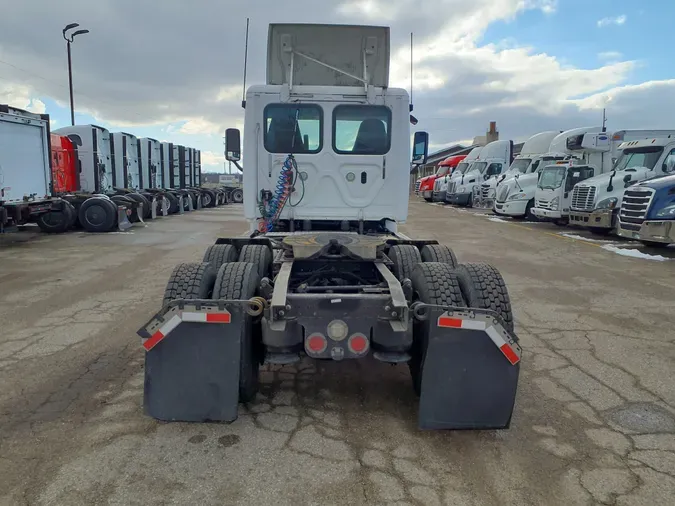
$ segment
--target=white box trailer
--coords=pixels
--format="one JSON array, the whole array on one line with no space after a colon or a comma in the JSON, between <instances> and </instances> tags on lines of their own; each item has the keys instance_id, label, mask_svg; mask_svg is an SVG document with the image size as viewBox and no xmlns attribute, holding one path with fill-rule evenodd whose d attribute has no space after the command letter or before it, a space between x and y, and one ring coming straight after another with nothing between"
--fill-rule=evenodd
<instances>
[{"instance_id":1,"label":"white box trailer","mask_svg":"<svg viewBox=\"0 0 675 506\"><path fill-rule=\"evenodd\" d=\"M142 176L139 168L138 157L138 139L134 135L124 132L115 132L110 134L111 142L111 154L115 174L116 188L122 188L132 190L139 190L142 186Z\"/></svg>"},{"instance_id":2,"label":"white box trailer","mask_svg":"<svg viewBox=\"0 0 675 506\"><path fill-rule=\"evenodd\" d=\"M51 211L60 212L63 208L63 201L53 196L52 189L50 127L49 116L45 114L36 114L6 105L0 105L0 232L9 227L34 222L44 230L50 228L48 217ZM67 218L48 231L61 232L68 228Z\"/></svg>"}]
</instances>

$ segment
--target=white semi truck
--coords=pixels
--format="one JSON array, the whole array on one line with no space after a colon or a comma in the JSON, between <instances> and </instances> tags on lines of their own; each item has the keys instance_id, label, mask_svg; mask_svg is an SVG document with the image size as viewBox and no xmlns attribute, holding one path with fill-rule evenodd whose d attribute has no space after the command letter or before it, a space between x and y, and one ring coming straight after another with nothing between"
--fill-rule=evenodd
<instances>
[{"instance_id":1,"label":"white semi truck","mask_svg":"<svg viewBox=\"0 0 675 506\"><path fill-rule=\"evenodd\" d=\"M496 194L496 200L494 206L494 212L499 215L509 216L515 218L525 218L531 220L539 219L533 213L538 176L546 164L575 157L575 153L568 148L568 139L591 132L602 132L602 127L582 127L569 130L559 134L552 141L546 154L541 156L537 165L530 165L524 174L518 172L508 179L502 181ZM578 152L576 156L582 156Z\"/></svg>"},{"instance_id":2,"label":"white semi truck","mask_svg":"<svg viewBox=\"0 0 675 506\"><path fill-rule=\"evenodd\" d=\"M630 141L622 143L619 148L622 152L612 171L586 180L576 184L572 190L569 217L570 224L587 228L593 233L600 235L607 235L617 228L617 217L622 208L622 201L625 190L636 183L649 179L673 173L675 162L675 130L665 137Z\"/></svg>"},{"instance_id":3,"label":"white semi truck","mask_svg":"<svg viewBox=\"0 0 675 506\"><path fill-rule=\"evenodd\" d=\"M489 179L499 175L513 162L513 142L510 140L492 141L483 148L478 155L458 181L456 181L452 189L449 188L446 194L446 202L462 206L471 206L480 202L480 185Z\"/></svg>"},{"instance_id":4,"label":"white semi truck","mask_svg":"<svg viewBox=\"0 0 675 506\"><path fill-rule=\"evenodd\" d=\"M576 157L567 163L558 162L544 168L540 176L535 194L535 206L532 211L538 218L552 221L559 225L565 225L569 220L569 213L572 190L577 183L598 175L610 172L621 153L620 145L627 141L649 138L660 135L668 135L671 131L649 130L623 130L611 133L606 132L578 134L567 139L567 147Z\"/></svg>"},{"instance_id":5,"label":"white semi truck","mask_svg":"<svg viewBox=\"0 0 675 506\"><path fill-rule=\"evenodd\" d=\"M496 192L499 185L502 181L509 179L517 174L525 174L529 172L533 172L537 168L549 151L550 145L554 138L562 132L559 131L544 131L531 136L523 145L519 155L515 157L513 161L507 170L498 176L492 177L481 185L480 201L478 203L478 207L493 209L496 197Z\"/></svg>"},{"instance_id":6,"label":"white semi truck","mask_svg":"<svg viewBox=\"0 0 675 506\"><path fill-rule=\"evenodd\" d=\"M507 290L498 270L486 264L459 264L451 249L432 240L412 240L397 231L408 215L410 136L410 105L407 91L389 86L390 39L387 27L283 24L269 26L267 84L249 87L245 101L244 213L250 225L249 235L221 238L207 250L201 262L179 264L170 276L160 310L138 331L145 353L144 403L147 414L165 421L231 421L237 418L239 402L251 402L258 389L259 364L294 364L303 358L338 361L372 358L389 364L408 364L414 389L419 395L419 426L428 429L497 429L509 427L516 393L520 356ZM240 130L226 130L226 159L238 164L241 159ZM426 163L429 134L419 131L414 134L412 164Z\"/></svg>"},{"instance_id":7,"label":"white semi truck","mask_svg":"<svg viewBox=\"0 0 675 506\"><path fill-rule=\"evenodd\" d=\"M440 182L437 181L439 194L444 195L443 202L450 203L448 198L457 184L462 178L464 174L478 157L483 147L481 146L477 146L471 150L464 160L458 164L455 170L449 175L440 178ZM435 188L434 193L437 192Z\"/></svg>"}]
</instances>

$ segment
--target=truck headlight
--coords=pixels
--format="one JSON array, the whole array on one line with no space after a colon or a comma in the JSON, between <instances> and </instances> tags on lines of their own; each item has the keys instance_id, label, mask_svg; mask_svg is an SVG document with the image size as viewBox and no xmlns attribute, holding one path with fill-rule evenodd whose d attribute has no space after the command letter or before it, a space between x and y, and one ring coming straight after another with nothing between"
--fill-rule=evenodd
<instances>
[{"instance_id":1,"label":"truck headlight","mask_svg":"<svg viewBox=\"0 0 675 506\"><path fill-rule=\"evenodd\" d=\"M596 207L596 209L613 209L615 208L618 201L618 199L614 197L611 197L600 201Z\"/></svg>"},{"instance_id":2,"label":"truck headlight","mask_svg":"<svg viewBox=\"0 0 675 506\"><path fill-rule=\"evenodd\" d=\"M675 219L675 205L671 205L663 208L657 212L656 217L663 218Z\"/></svg>"},{"instance_id":3,"label":"truck headlight","mask_svg":"<svg viewBox=\"0 0 675 506\"><path fill-rule=\"evenodd\" d=\"M559 197L557 195L550 203L550 208L553 210L558 210L560 201Z\"/></svg>"},{"instance_id":4,"label":"truck headlight","mask_svg":"<svg viewBox=\"0 0 675 506\"><path fill-rule=\"evenodd\" d=\"M466 189L466 188L462 186L458 189L458 193L465 193Z\"/></svg>"},{"instance_id":5,"label":"truck headlight","mask_svg":"<svg viewBox=\"0 0 675 506\"><path fill-rule=\"evenodd\" d=\"M528 198L527 197L526 193L522 192L518 192L508 197L507 201L525 200Z\"/></svg>"}]
</instances>

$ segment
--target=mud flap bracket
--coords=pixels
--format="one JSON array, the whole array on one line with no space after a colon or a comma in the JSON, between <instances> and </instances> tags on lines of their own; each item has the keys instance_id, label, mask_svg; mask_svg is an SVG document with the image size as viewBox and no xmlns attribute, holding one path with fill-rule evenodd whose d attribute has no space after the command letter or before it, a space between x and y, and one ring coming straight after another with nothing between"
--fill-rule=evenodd
<instances>
[{"instance_id":1,"label":"mud flap bracket","mask_svg":"<svg viewBox=\"0 0 675 506\"><path fill-rule=\"evenodd\" d=\"M506 330L505 324L495 312L480 309L446 308L426 305L423 325L428 327L427 342L422 345L421 386L419 409L419 425L421 429L504 429L509 427L514 406L522 351L514 335ZM419 304L413 311L419 320Z\"/></svg>"},{"instance_id":2,"label":"mud flap bracket","mask_svg":"<svg viewBox=\"0 0 675 506\"><path fill-rule=\"evenodd\" d=\"M128 218L128 211L127 207L122 205L117 205L117 227L119 231L123 232L132 228L132 225Z\"/></svg>"}]
</instances>

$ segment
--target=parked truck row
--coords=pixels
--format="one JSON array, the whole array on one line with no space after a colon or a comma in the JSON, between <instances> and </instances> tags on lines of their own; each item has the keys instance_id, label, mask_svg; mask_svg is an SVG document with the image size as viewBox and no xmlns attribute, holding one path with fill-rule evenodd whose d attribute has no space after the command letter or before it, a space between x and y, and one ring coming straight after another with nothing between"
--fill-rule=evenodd
<instances>
[{"instance_id":1,"label":"parked truck row","mask_svg":"<svg viewBox=\"0 0 675 506\"><path fill-rule=\"evenodd\" d=\"M126 230L134 223L195 209L244 201L241 189L231 187L203 188L201 184L201 154L199 150L149 138L140 138L125 132L110 132L99 125L78 125L50 131L48 115L35 114L5 105L0 105L0 231L7 231L21 225L36 223L43 232L58 233L76 227L92 232L106 232L117 229Z\"/></svg>"},{"instance_id":2,"label":"parked truck row","mask_svg":"<svg viewBox=\"0 0 675 506\"><path fill-rule=\"evenodd\" d=\"M465 166L445 171L440 176L440 164L434 184L433 200L462 206L492 209L495 214L519 219L551 221L560 226L570 225L587 228L593 233L603 235L612 233L640 241L652 247L675 243L675 177L667 177L675 173L675 130L622 130L609 132L603 127L583 127L560 132L541 132L527 139L517 157L511 158L512 141L495 141L484 146L474 148L464 160Z\"/></svg>"}]
</instances>

